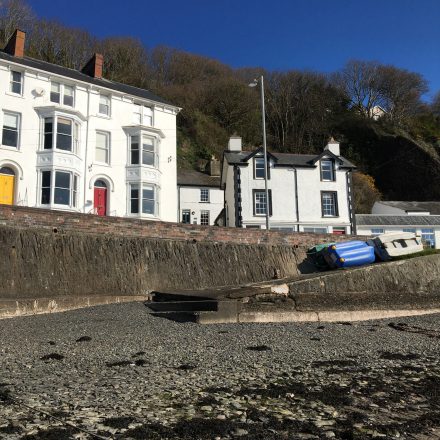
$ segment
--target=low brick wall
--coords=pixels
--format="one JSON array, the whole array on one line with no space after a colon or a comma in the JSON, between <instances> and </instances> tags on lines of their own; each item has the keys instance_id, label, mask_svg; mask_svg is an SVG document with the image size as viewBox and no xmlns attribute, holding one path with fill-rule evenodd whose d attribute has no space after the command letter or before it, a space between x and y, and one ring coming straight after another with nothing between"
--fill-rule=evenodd
<instances>
[{"instance_id":1,"label":"low brick wall","mask_svg":"<svg viewBox=\"0 0 440 440\"><path fill-rule=\"evenodd\" d=\"M208 242L220 242L251 245L258 244L283 245L298 247L309 247L320 242L339 241L349 239L356 239L365 240L365 236L344 236L328 234L296 233L270 231L251 229L214 227L171 223L132 219L123 217L100 217L93 215L15 206L0 205L0 225L19 227L29 227L45 229L57 233L63 233L71 231L93 234L109 234L130 237L156 238L172 240L192 240Z\"/></svg>"}]
</instances>

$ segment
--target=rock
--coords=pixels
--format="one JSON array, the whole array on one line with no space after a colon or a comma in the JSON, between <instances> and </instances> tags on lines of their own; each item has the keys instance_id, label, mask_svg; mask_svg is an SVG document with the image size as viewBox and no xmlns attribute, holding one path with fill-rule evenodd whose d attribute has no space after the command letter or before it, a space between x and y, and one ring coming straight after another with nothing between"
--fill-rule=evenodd
<instances>
[{"instance_id":1,"label":"rock","mask_svg":"<svg viewBox=\"0 0 440 440\"><path fill-rule=\"evenodd\" d=\"M248 431L244 429L240 428L236 428L232 433L233 436L239 437L243 436L248 435Z\"/></svg>"}]
</instances>

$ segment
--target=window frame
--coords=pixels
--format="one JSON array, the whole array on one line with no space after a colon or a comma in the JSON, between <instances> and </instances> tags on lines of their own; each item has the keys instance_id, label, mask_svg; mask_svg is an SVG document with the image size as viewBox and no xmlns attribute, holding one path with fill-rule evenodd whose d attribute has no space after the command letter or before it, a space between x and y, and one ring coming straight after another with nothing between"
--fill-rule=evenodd
<instances>
[{"instance_id":1,"label":"window frame","mask_svg":"<svg viewBox=\"0 0 440 440\"><path fill-rule=\"evenodd\" d=\"M266 193L265 189L253 189L252 192L252 197L253 203L252 201L253 209L253 216L256 217L265 217L267 212L267 200L266 203L266 208L264 213L257 213L256 199L257 195L258 194L262 194L266 197ZM269 216L273 216L272 203L272 193L271 189L268 190L269 202L268 200L269 208Z\"/></svg>"},{"instance_id":2,"label":"window frame","mask_svg":"<svg viewBox=\"0 0 440 440\"><path fill-rule=\"evenodd\" d=\"M98 109L98 113L101 117L102 116L110 118L111 116L111 95L103 94L105 93L100 93L99 96ZM105 105L106 104L101 104L101 98L106 98L108 101L108 106L107 104L108 110L108 112L106 113L101 112L101 105Z\"/></svg>"},{"instance_id":3,"label":"window frame","mask_svg":"<svg viewBox=\"0 0 440 440\"><path fill-rule=\"evenodd\" d=\"M130 216L142 217L155 218L159 217L159 190L158 186L154 184L149 182L142 181L140 182L129 182L128 187L128 195L127 199L128 205L128 212ZM144 187L151 187L153 190L154 199L149 199L145 198L145 200L153 200L153 213L143 212L143 200L144 202L143 191ZM132 196L132 191L137 186L138 194L137 198ZM137 212L133 212L133 200L137 200Z\"/></svg>"},{"instance_id":4,"label":"window frame","mask_svg":"<svg viewBox=\"0 0 440 440\"><path fill-rule=\"evenodd\" d=\"M265 163L264 157L259 156L254 158L254 179L257 180L264 180L265 178L264 161ZM259 171L263 170L263 175L262 177L258 177L257 174L257 170ZM262 169L261 167L257 167L258 162L262 162ZM269 180L269 173L267 173L267 177ZM269 169L269 160L267 164L267 165Z\"/></svg>"},{"instance_id":5,"label":"window frame","mask_svg":"<svg viewBox=\"0 0 440 440\"><path fill-rule=\"evenodd\" d=\"M425 247L433 248L434 250L436 244L435 237L435 232L434 228L421 228L421 240ZM433 238L426 239L427 235Z\"/></svg>"},{"instance_id":6,"label":"window frame","mask_svg":"<svg viewBox=\"0 0 440 440\"><path fill-rule=\"evenodd\" d=\"M21 132L21 113L9 111L10 110L4 110L2 113L2 131L1 144L0 142L1 147L2 147L16 151L20 150ZM4 141L5 121L5 115L13 116L17 117L16 140L16 146L14 146L8 145L3 142ZM10 130L8 131L14 131L12 130L8 129Z\"/></svg>"},{"instance_id":7,"label":"window frame","mask_svg":"<svg viewBox=\"0 0 440 440\"><path fill-rule=\"evenodd\" d=\"M51 103L71 108L75 108L76 98L76 89L75 85L61 82L59 81L52 80L50 81L51 87L49 99ZM72 89L72 105L66 104L65 101L65 97L68 96L65 92L65 87L68 87ZM53 92L52 91L52 86L56 83L59 87L59 92ZM59 96L59 100L57 101L52 100L52 95L53 93L57 93Z\"/></svg>"},{"instance_id":8,"label":"window frame","mask_svg":"<svg viewBox=\"0 0 440 440\"><path fill-rule=\"evenodd\" d=\"M39 186L38 191L39 199L38 206L45 207L63 209L79 209L79 174L62 168L57 168L53 169L43 169L39 170ZM63 191L68 190L69 198L69 203L67 204L55 202L55 196L57 189ZM56 185L57 173L60 173L69 175L69 188ZM43 191L44 189L48 190L49 196L49 203L43 203ZM43 177L44 173L49 173L49 186L43 186Z\"/></svg>"},{"instance_id":9,"label":"window frame","mask_svg":"<svg viewBox=\"0 0 440 440\"><path fill-rule=\"evenodd\" d=\"M199 199L199 203L210 203L210 192L209 188L200 188ZM204 194L206 194L206 197L204 197Z\"/></svg>"},{"instance_id":10,"label":"window frame","mask_svg":"<svg viewBox=\"0 0 440 440\"><path fill-rule=\"evenodd\" d=\"M131 166L144 166L156 169L159 169L159 161L157 145L157 141L155 137L149 135L142 132L137 133L129 136L129 157ZM143 163L144 157L144 145L151 145L143 142L144 137L151 140L151 144L153 148L153 151L145 150L145 153L152 154L153 160L153 165L147 163ZM138 138L138 148L134 149L133 146L133 138ZM133 153L137 150L138 163L133 162Z\"/></svg>"},{"instance_id":11,"label":"window frame","mask_svg":"<svg viewBox=\"0 0 440 440\"><path fill-rule=\"evenodd\" d=\"M154 105L148 105L134 101L133 104L135 108L133 111L133 121L135 124L144 126L149 127L154 127ZM148 108L151 112L151 116L145 114L145 109ZM151 123L146 123L146 118L151 118ZM136 113L136 107L139 107L140 111ZM135 118L134 115L139 115L139 118Z\"/></svg>"},{"instance_id":12,"label":"window frame","mask_svg":"<svg viewBox=\"0 0 440 440\"><path fill-rule=\"evenodd\" d=\"M336 191L321 191L321 205L322 217L325 218L332 218L339 217L338 196ZM335 214L326 214L325 212L324 203L324 199L326 195L331 195L333 199L334 213Z\"/></svg>"},{"instance_id":13,"label":"window frame","mask_svg":"<svg viewBox=\"0 0 440 440\"><path fill-rule=\"evenodd\" d=\"M370 228L370 231L372 235L380 235L385 233L385 229L383 228Z\"/></svg>"},{"instance_id":14,"label":"window frame","mask_svg":"<svg viewBox=\"0 0 440 440\"><path fill-rule=\"evenodd\" d=\"M24 72L19 70L12 70L11 68L10 73L10 82L9 93L10 93L16 96L23 96L24 84ZM18 93L13 90L13 85L15 84L20 84L20 92ZM14 73L20 74L20 82L14 81Z\"/></svg>"},{"instance_id":15,"label":"window frame","mask_svg":"<svg viewBox=\"0 0 440 440\"><path fill-rule=\"evenodd\" d=\"M53 114L42 117L42 134L41 151L55 151L74 154L79 155L80 135L80 130L81 126L76 119L68 115ZM58 122L59 118L71 121L71 133L70 135L63 133L58 133ZM58 135L71 137L71 148L70 150L57 147L58 141ZM52 119L52 131L46 131L46 121ZM51 147L46 147L46 135L51 135Z\"/></svg>"},{"instance_id":16,"label":"window frame","mask_svg":"<svg viewBox=\"0 0 440 440\"><path fill-rule=\"evenodd\" d=\"M201 210L200 213L200 225L205 226L209 226L210 224L210 211L208 210Z\"/></svg>"},{"instance_id":17,"label":"window frame","mask_svg":"<svg viewBox=\"0 0 440 440\"><path fill-rule=\"evenodd\" d=\"M320 180L324 182L336 182L336 178L335 161L331 159L321 159L320 162ZM330 170L323 170L323 164L325 163L329 163L330 165ZM325 179L324 176L324 172L330 172L331 174L330 179Z\"/></svg>"},{"instance_id":18,"label":"window frame","mask_svg":"<svg viewBox=\"0 0 440 440\"><path fill-rule=\"evenodd\" d=\"M100 130L96 130L95 152L94 161L96 163L102 165L111 165L111 133L106 131ZM97 159L97 152L98 150L105 151L106 153L107 160L103 162ZM98 147L98 135L104 135L105 137L105 148Z\"/></svg>"}]
</instances>

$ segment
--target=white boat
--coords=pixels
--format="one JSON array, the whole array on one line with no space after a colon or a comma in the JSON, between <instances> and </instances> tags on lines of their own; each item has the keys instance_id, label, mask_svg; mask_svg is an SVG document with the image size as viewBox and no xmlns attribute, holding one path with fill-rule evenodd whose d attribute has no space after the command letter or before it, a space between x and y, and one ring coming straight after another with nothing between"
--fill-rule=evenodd
<instances>
[{"instance_id":1,"label":"white boat","mask_svg":"<svg viewBox=\"0 0 440 440\"><path fill-rule=\"evenodd\" d=\"M376 253L381 260L389 260L390 258L412 254L423 251L423 245L420 237L414 233L410 232L394 232L382 234L368 241L370 245L374 246Z\"/></svg>"}]
</instances>

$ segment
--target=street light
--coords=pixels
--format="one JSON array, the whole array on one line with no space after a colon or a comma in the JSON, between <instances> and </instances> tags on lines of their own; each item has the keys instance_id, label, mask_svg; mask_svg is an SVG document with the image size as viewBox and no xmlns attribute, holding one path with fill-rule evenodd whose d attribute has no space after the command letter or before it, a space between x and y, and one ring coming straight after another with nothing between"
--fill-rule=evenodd
<instances>
[{"instance_id":1,"label":"street light","mask_svg":"<svg viewBox=\"0 0 440 440\"><path fill-rule=\"evenodd\" d=\"M265 114L264 84L264 79L262 74L259 80L255 79L252 83L249 84L249 87L256 87L260 82L261 94L262 121L263 133L263 141L264 163L264 173L265 189L266 207L265 212L266 210L266 229L269 230L270 228L269 193L268 188L267 173L268 169L267 156L266 135Z\"/></svg>"}]
</instances>

